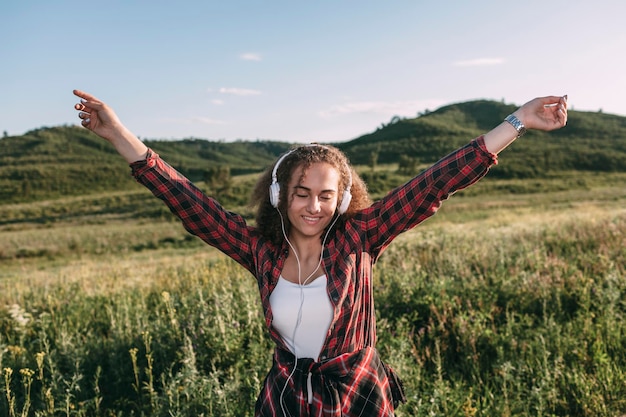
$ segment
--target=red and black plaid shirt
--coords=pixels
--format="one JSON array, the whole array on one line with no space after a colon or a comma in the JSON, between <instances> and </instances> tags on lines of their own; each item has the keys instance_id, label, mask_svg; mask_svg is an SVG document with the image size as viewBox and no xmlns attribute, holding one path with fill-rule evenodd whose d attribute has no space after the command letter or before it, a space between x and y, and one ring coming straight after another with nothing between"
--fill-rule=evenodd
<instances>
[{"instance_id":1,"label":"red and black plaid shirt","mask_svg":"<svg viewBox=\"0 0 626 417\"><path fill-rule=\"evenodd\" d=\"M262 236L254 227L247 225L243 217L223 209L217 201L207 196L187 179L163 161L156 153L149 151L146 160L131 163L133 175L157 197L164 201L173 213L180 218L186 230L225 253L252 273L257 280L267 328L277 346L272 367L265 381L255 408L255 416L393 416L396 404L404 399L401 383L393 371L380 361L375 349L376 334L372 287L372 268L378 257L395 237L430 217L451 194L478 181L498 159L487 151L482 136L445 157L428 169L357 214L328 237L323 256L323 266L328 279L327 291L335 312L318 363L308 359L299 359L297 365L278 332L272 325L272 313L269 298L278 281L288 252L288 244L274 245ZM310 399L307 387L313 388Z\"/></svg>"}]
</instances>

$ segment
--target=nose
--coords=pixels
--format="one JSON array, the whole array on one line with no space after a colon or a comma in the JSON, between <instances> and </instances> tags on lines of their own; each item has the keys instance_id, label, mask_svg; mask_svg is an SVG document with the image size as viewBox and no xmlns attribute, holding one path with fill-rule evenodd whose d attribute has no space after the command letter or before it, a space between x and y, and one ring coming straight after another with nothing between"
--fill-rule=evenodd
<instances>
[{"instance_id":1,"label":"nose","mask_svg":"<svg viewBox=\"0 0 626 417\"><path fill-rule=\"evenodd\" d=\"M319 198L315 197L311 197L308 203L307 207L307 211L312 214L320 212L321 210L320 202Z\"/></svg>"}]
</instances>

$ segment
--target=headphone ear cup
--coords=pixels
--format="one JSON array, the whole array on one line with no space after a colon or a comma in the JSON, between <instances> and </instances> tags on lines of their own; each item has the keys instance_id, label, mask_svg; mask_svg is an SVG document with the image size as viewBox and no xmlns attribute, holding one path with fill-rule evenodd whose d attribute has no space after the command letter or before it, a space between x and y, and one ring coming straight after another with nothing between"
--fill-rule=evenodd
<instances>
[{"instance_id":1,"label":"headphone ear cup","mask_svg":"<svg viewBox=\"0 0 626 417\"><path fill-rule=\"evenodd\" d=\"M277 208L279 203L280 188L280 184L277 182L273 182L270 186L269 193L269 197L271 205L275 208Z\"/></svg>"},{"instance_id":2,"label":"headphone ear cup","mask_svg":"<svg viewBox=\"0 0 626 417\"><path fill-rule=\"evenodd\" d=\"M351 189L347 189L343 192L342 196L342 199L338 212L340 215L343 214L348 210L352 197L350 190Z\"/></svg>"}]
</instances>

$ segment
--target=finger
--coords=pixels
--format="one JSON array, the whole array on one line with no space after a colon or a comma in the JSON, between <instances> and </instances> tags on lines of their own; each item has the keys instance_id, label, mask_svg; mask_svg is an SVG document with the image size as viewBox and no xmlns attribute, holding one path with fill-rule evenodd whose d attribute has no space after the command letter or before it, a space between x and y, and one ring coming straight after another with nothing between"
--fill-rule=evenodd
<instances>
[{"instance_id":1,"label":"finger","mask_svg":"<svg viewBox=\"0 0 626 417\"><path fill-rule=\"evenodd\" d=\"M552 107L559 105L562 101L563 97L561 96L549 96L540 98L541 102L545 108Z\"/></svg>"},{"instance_id":2,"label":"finger","mask_svg":"<svg viewBox=\"0 0 626 417\"><path fill-rule=\"evenodd\" d=\"M90 118L86 118L82 120L81 123L82 126L87 128L88 126L89 128L90 122Z\"/></svg>"},{"instance_id":3,"label":"finger","mask_svg":"<svg viewBox=\"0 0 626 417\"><path fill-rule=\"evenodd\" d=\"M82 101L101 102L96 97L90 94L80 90L74 89L73 94L83 99Z\"/></svg>"},{"instance_id":4,"label":"finger","mask_svg":"<svg viewBox=\"0 0 626 417\"><path fill-rule=\"evenodd\" d=\"M81 111L88 109L98 111L102 110L105 106L101 101L94 96L90 94L80 90L73 90L73 93L77 96L81 98L80 103L75 105L75 109Z\"/></svg>"},{"instance_id":5,"label":"finger","mask_svg":"<svg viewBox=\"0 0 626 417\"><path fill-rule=\"evenodd\" d=\"M553 123L555 124L556 128L559 128L565 126L567 121L567 110L565 106L562 102L559 102L556 106L552 108L553 110L552 114L554 119Z\"/></svg>"},{"instance_id":6,"label":"finger","mask_svg":"<svg viewBox=\"0 0 626 417\"><path fill-rule=\"evenodd\" d=\"M560 108L558 112L558 116L560 123L561 121L561 126L565 126L567 122L567 113L566 109Z\"/></svg>"},{"instance_id":7,"label":"finger","mask_svg":"<svg viewBox=\"0 0 626 417\"><path fill-rule=\"evenodd\" d=\"M78 115L79 118L84 119L89 118L90 114L91 113L84 112L80 112Z\"/></svg>"},{"instance_id":8,"label":"finger","mask_svg":"<svg viewBox=\"0 0 626 417\"><path fill-rule=\"evenodd\" d=\"M81 99L81 102L74 107L78 110L84 111L84 110L88 109L88 111L99 111L104 110L105 106L102 102L83 99Z\"/></svg>"}]
</instances>

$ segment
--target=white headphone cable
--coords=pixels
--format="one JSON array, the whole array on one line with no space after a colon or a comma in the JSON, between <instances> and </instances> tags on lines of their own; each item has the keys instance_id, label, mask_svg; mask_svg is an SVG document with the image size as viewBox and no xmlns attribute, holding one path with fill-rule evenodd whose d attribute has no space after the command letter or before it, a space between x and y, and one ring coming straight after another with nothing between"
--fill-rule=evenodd
<instances>
[{"instance_id":1,"label":"white headphone cable","mask_svg":"<svg viewBox=\"0 0 626 417\"><path fill-rule=\"evenodd\" d=\"M288 383L295 373L298 359L295 341L296 337L296 333L302 319L302 313L304 301L304 286L312 277L320 266L322 262L325 242L332 228L341 215L337 215L327 230L322 242L320 257L318 264L311 274L305 279L303 284L301 280L301 266L298 254L295 248L290 241L287 236L284 225L284 220L281 211L277 209L281 220L281 229L284 237L294 254L298 268L298 281L300 289L300 303L295 326L292 335L294 355L294 365L293 369L289 375L281 392L279 402L284 416L287 415L284 405L283 399Z\"/></svg>"}]
</instances>

